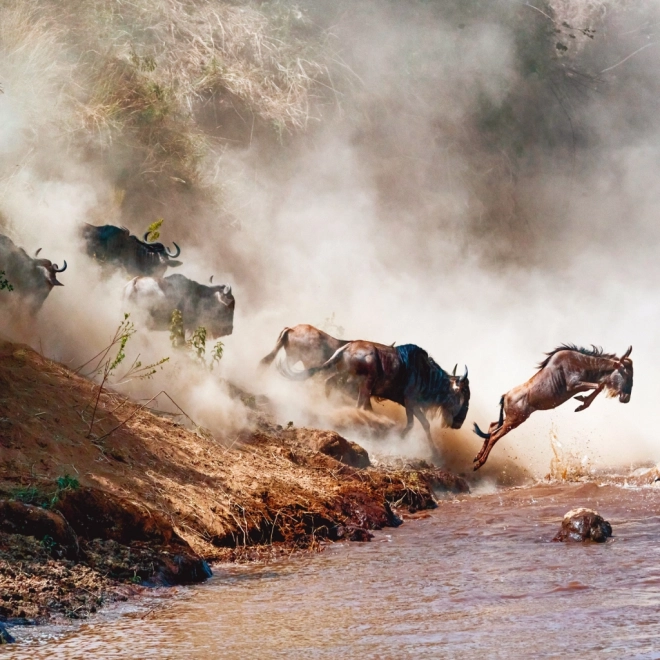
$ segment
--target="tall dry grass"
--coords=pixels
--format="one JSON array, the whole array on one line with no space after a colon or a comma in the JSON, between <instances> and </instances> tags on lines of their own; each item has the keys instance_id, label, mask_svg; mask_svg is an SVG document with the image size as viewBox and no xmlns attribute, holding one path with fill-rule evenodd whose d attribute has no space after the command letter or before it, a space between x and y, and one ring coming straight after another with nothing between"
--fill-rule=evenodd
<instances>
[{"instance_id":1,"label":"tall dry grass","mask_svg":"<svg viewBox=\"0 0 660 660\"><path fill-rule=\"evenodd\" d=\"M196 185L203 179L202 164L211 142L234 139L231 129L223 130L223 113L233 113L254 130L255 125L278 136L305 130L312 119L318 119L324 102L335 95L327 62L331 52L327 35L312 26L301 12L288 3L185 2L178 0L97 1L23 0L19 2L0 2L0 80L36 135L47 125L71 147L110 153L106 161L121 160L124 179L157 185ZM214 126L204 126L199 115L211 105L221 118Z\"/></svg>"}]
</instances>

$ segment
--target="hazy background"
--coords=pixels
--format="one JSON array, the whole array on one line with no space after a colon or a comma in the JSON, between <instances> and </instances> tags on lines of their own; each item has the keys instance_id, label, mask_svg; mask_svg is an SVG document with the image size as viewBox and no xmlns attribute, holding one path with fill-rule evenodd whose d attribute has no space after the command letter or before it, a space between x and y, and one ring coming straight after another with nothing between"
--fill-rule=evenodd
<instances>
[{"instance_id":1,"label":"hazy background","mask_svg":"<svg viewBox=\"0 0 660 660\"><path fill-rule=\"evenodd\" d=\"M0 3L0 229L30 253L42 246L44 256L70 265L25 339L54 358L76 367L107 344L121 318L123 275L108 278L83 254L76 232L83 222L124 224L140 235L155 218L164 217L161 241L181 244L182 273L202 282L231 283L237 301L234 334L226 338L221 370L209 375L175 364L131 392L146 398L165 388L201 423L229 436L246 421L242 407L229 399L219 375L275 400L281 423L343 425L349 412L337 413L306 384L285 382L276 372L259 377L256 367L286 324L310 323L350 338L421 345L446 369L468 364L472 391L471 410L462 432L435 429L437 453L431 453L420 431L406 441L365 439L359 426L344 433L376 450L448 460L455 469L468 469L481 441L469 432L474 420L483 428L497 417L500 394L530 377L544 353L561 343L596 344L619 354L632 344L636 378L629 405L599 397L588 411L576 416L573 404L535 416L496 446L490 460L507 458L542 475L548 471L552 431L564 446L597 465L629 466L632 462L660 460L654 413L660 390L654 375L660 356L655 336L660 314L657 295L660 150L659 2L544 2L301 2L192 4L184 17L177 3L131 5L90 2L73 17L56 2L26 4L21 11ZM193 26L175 37L182 50L194 43L193 27L219 44L223 24L235 31L216 47L224 82L220 92L182 92L184 75L194 78L167 43L149 35L168 34L168 26ZM117 92L99 94L99 80L137 80L135 70L147 80L154 107L170 98L166 119L127 121L137 104L121 106ZM251 105L232 66L261 62L255 53L292 43L286 76L271 62L249 90L264 106ZM130 349L153 360L172 353L166 332L132 339ZM162 135L183 131L195 158L189 178ZM111 77L134 63L133 78ZM172 85L171 97L158 90L164 79ZM5 318L2 332L17 334ZM210 76L208 61L196 74Z\"/></svg>"}]
</instances>

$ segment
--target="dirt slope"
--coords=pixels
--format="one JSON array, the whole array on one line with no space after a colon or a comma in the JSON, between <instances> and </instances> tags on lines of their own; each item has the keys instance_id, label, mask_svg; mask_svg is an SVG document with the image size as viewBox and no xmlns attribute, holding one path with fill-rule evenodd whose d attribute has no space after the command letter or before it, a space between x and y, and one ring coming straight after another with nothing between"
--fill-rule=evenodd
<instances>
[{"instance_id":1,"label":"dirt slope","mask_svg":"<svg viewBox=\"0 0 660 660\"><path fill-rule=\"evenodd\" d=\"M63 591L57 608L35 588L31 592L20 589L21 601L6 600L4 617L35 616L58 610L71 614L75 609L61 602L76 591L75 572L87 586L96 579L98 593L120 581L139 582L149 577L140 567L140 553L154 547L156 537L143 532L155 524L172 528L157 535L162 546L164 536L174 537L205 559L242 559L290 549L316 547L321 540L369 540L368 530L401 523L396 508L414 511L435 506L432 492L441 490L466 491L468 485L461 479L431 466L402 470L357 466L369 464L366 452L332 432L299 428L282 429L255 412L252 429L233 437L217 437L148 411L113 392L102 392L93 433L88 437L90 417L98 386L26 347L4 341L0 343L0 499L18 499L62 512L80 536L83 550L80 560L52 558L42 540L10 533L0 535L0 586L4 591L18 588L12 565L13 541L20 555L34 563L33 579ZM128 523L113 523L123 505L125 513L144 510L145 521L133 512ZM75 497L66 475L76 480L84 497ZM96 518L112 521L94 531L87 530ZM90 506L86 526L77 522L86 503ZM94 609L97 598L84 605L83 614ZM58 571L68 575L66 580L57 578Z\"/></svg>"}]
</instances>

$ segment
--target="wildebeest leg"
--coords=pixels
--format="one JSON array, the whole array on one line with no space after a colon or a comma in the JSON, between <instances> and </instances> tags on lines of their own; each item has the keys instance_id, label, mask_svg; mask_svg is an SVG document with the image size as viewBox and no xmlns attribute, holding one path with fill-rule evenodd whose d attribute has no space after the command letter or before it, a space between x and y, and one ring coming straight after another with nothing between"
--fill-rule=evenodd
<instances>
[{"instance_id":1,"label":"wildebeest leg","mask_svg":"<svg viewBox=\"0 0 660 660\"><path fill-rule=\"evenodd\" d=\"M507 417L501 427L493 431L489 438L485 441L482 449L474 460L473 470L477 470L484 465L492 449L497 442L509 432L514 429L525 421L529 415L513 415L507 414Z\"/></svg>"},{"instance_id":2,"label":"wildebeest leg","mask_svg":"<svg viewBox=\"0 0 660 660\"><path fill-rule=\"evenodd\" d=\"M329 377L325 382L325 394L326 398L329 398L332 391L339 388L339 382L343 375L342 373L336 373Z\"/></svg>"},{"instance_id":3,"label":"wildebeest leg","mask_svg":"<svg viewBox=\"0 0 660 660\"><path fill-rule=\"evenodd\" d=\"M413 426L414 422L414 412L412 407L406 406L406 425L402 432L402 436L406 436Z\"/></svg>"},{"instance_id":4,"label":"wildebeest leg","mask_svg":"<svg viewBox=\"0 0 660 660\"><path fill-rule=\"evenodd\" d=\"M582 411L589 407L594 400L603 389L603 385L598 385L590 395L586 397L584 396L576 396L575 399L581 401L582 405L578 406L575 410L575 412ZM583 385L592 385L586 383Z\"/></svg>"},{"instance_id":5,"label":"wildebeest leg","mask_svg":"<svg viewBox=\"0 0 660 660\"><path fill-rule=\"evenodd\" d=\"M432 442L430 425L424 414L422 410L418 408L413 409L414 416L418 419L422 426L428 438L429 442Z\"/></svg>"},{"instance_id":6,"label":"wildebeest leg","mask_svg":"<svg viewBox=\"0 0 660 660\"><path fill-rule=\"evenodd\" d=\"M361 407L365 410L372 411L371 399L371 395L373 388L373 379L367 376L362 382L359 387L357 404L357 408Z\"/></svg>"}]
</instances>

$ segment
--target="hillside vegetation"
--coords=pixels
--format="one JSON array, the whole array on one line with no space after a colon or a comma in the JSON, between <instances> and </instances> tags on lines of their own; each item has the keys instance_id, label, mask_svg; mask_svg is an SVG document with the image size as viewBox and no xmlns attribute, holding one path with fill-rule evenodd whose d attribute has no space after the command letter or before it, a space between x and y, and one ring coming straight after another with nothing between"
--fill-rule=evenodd
<instances>
[{"instance_id":1,"label":"hillside vegetation","mask_svg":"<svg viewBox=\"0 0 660 660\"><path fill-rule=\"evenodd\" d=\"M557 150L569 169L571 154L589 133L579 117L598 81L591 58L604 45L599 31L608 16L617 17L628 8L624 1L580 3L579 7L557 0L535 6L477 0L458 3L414 3L288 2L183 2L175 0L83 0L74 4L61 0L2 1L0 5L0 81L24 127L20 152L27 158L62 149L72 163L91 164L116 190L123 221L160 216L166 202L181 211L201 207L226 213L217 161L225 151L252 149L261 159L273 152L286 159L298 137L331 125L340 132L351 131L377 181L384 202L395 213L409 208L413 199L425 217L450 225L458 209L433 197L448 175L441 170L448 157L462 164L451 174L474 195L466 221L480 232L526 226L530 212L518 195L518 176L529 169L539 151ZM60 177L63 163L46 159L37 165ZM478 58L494 58L492 72L474 70ZM14 157L6 160L0 178L12 175L16 165ZM497 45L491 38L507 40L513 47Z\"/></svg>"}]
</instances>

